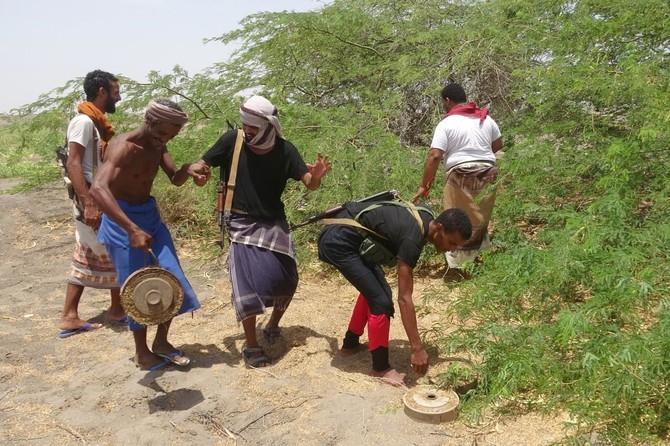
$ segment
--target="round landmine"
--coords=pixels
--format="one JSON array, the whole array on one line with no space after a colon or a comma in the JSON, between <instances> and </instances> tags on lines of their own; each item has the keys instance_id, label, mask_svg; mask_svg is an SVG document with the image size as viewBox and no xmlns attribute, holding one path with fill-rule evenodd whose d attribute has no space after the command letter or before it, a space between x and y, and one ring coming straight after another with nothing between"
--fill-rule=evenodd
<instances>
[{"instance_id":1,"label":"round landmine","mask_svg":"<svg viewBox=\"0 0 670 446\"><path fill-rule=\"evenodd\" d=\"M405 413L412 418L418 421L434 423L453 421L457 415L457 408L459 404L459 396L452 390L446 390L440 389L430 386L420 386L409 390L403 397L403 401L405 408Z\"/></svg>"}]
</instances>

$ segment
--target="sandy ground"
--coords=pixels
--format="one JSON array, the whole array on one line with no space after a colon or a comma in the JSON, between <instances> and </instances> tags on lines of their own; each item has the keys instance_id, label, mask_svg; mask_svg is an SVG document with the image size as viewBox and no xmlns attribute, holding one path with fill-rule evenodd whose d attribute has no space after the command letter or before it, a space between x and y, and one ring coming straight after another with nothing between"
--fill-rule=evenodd
<instances>
[{"instance_id":1,"label":"sandy ground","mask_svg":"<svg viewBox=\"0 0 670 446\"><path fill-rule=\"evenodd\" d=\"M11 445L380 445L548 445L563 438L563 418L530 414L520 417L487 419L483 425L469 426L462 418L443 424L418 423L403 412L402 397L406 389L394 388L368 376L371 361L366 351L344 360L336 353L355 299L355 290L335 275L303 276L296 296L283 321L283 340L268 350L276 363L267 369L248 369L242 359L243 337L229 302L230 286L219 261L206 262L182 254L182 262L203 309L174 319L170 341L190 355L193 363L187 369L170 368L155 372L140 371L132 362L133 344L131 333L107 321L108 292L86 288L79 310L82 318L104 324L102 329L60 340L57 334L74 234L69 205L59 183L29 193L0 196L0 295L0 339L2 344L0 368L0 443ZM393 364L406 373L409 368L409 346L399 318L392 321L391 346ZM417 284L417 294L427 287L444 286L440 279L424 279ZM0 179L0 190L16 183ZM419 320L423 328L432 321ZM439 369L439 357L433 360Z\"/></svg>"}]
</instances>

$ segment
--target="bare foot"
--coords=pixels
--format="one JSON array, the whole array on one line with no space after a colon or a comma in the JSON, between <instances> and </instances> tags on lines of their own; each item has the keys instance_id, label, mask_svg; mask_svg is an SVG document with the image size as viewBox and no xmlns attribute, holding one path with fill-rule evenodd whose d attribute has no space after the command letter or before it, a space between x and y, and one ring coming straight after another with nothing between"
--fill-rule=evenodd
<instances>
[{"instance_id":1,"label":"bare foot","mask_svg":"<svg viewBox=\"0 0 670 446\"><path fill-rule=\"evenodd\" d=\"M392 368L390 368L381 372L371 371L370 374L371 376L379 378L383 381L395 387L401 387L406 385L404 380L406 375L397 371Z\"/></svg>"},{"instance_id":2,"label":"bare foot","mask_svg":"<svg viewBox=\"0 0 670 446\"><path fill-rule=\"evenodd\" d=\"M125 313L121 312L117 313L112 313L111 310L108 314L108 319L110 322L123 324L127 324L128 322L128 317Z\"/></svg>"},{"instance_id":3,"label":"bare foot","mask_svg":"<svg viewBox=\"0 0 670 446\"><path fill-rule=\"evenodd\" d=\"M88 331L100 328L102 327L102 324L96 323L89 323L85 321L78 318L62 318L59 323L59 329L64 330L78 330L85 326L87 323L89 324L86 330Z\"/></svg>"},{"instance_id":4,"label":"bare foot","mask_svg":"<svg viewBox=\"0 0 670 446\"><path fill-rule=\"evenodd\" d=\"M157 354L172 352L177 350L169 341L165 340L160 340L154 339L152 344L151 351Z\"/></svg>"},{"instance_id":5,"label":"bare foot","mask_svg":"<svg viewBox=\"0 0 670 446\"><path fill-rule=\"evenodd\" d=\"M359 345L353 348L348 348L342 347L339 351L341 356L346 357L351 356L365 350L367 345L363 344L359 344Z\"/></svg>"}]
</instances>

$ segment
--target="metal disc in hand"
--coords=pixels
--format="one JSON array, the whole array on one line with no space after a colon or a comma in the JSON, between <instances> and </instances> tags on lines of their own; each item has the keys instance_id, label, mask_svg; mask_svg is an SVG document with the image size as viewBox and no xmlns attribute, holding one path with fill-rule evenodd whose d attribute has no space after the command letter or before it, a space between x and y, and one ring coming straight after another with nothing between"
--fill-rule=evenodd
<instances>
[{"instance_id":1,"label":"metal disc in hand","mask_svg":"<svg viewBox=\"0 0 670 446\"><path fill-rule=\"evenodd\" d=\"M127 278L121 289L121 298L124 311L136 321L143 324L158 324L169 320L177 314L183 302L183 289L178 279L170 272L160 267L147 267L136 271Z\"/></svg>"},{"instance_id":2,"label":"metal disc in hand","mask_svg":"<svg viewBox=\"0 0 670 446\"><path fill-rule=\"evenodd\" d=\"M403 397L406 414L416 420L427 422L436 423L455 420L457 414L456 410L459 403L459 396L452 390L444 390L429 386L420 386L409 390Z\"/></svg>"}]
</instances>

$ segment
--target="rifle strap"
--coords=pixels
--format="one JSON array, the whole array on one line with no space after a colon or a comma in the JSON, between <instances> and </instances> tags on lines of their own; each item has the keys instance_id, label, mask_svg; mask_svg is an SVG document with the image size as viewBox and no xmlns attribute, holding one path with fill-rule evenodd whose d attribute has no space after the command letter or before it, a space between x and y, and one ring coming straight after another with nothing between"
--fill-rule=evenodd
<instances>
[{"instance_id":1,"label":"rifle strap","mask_svg":"<svg viewBox=\"0 0 670 446\"><path fill-rule=\"evenodd\" d=\"M328 218L320 220L324 225L338 224L347 225L356 227L374 235L382 239L386 240L388 238L364 226L355 220L347 218Z\"/></svg>"},{"instance_id":2,"label":"rifle strap","mask_svg":"<svg viewBox=\"0 0 670 446\"><path fill-rule=\"evenodd\" d=\"M392 201L383 201L372 204L359 212L354 218L357 221L363 213L380 207L386 205L391 205L403 207L407 209L414 217L418 224L421 235L424 236L424 231L423 222L418 212L419 209L423 210L427 212L434 217L433 213L428 209L424 207L419 208L410 202L406 202L401 200L396 200Z\"/></svg>"},{"instance_id":3,"label":"rifle strap","mask_svg":"<svg viewBox=\"0 0 670 446\"><path fill-rule=\"evenodd\" d=\"M226 186L226 197L223 210L225 216L229 215L232 207L233 195L234 191L239 160L243 139L243 131L239 128L237 131L237 136L234 148L229 177Z\"/></svg>"},{"instance_id":4,"label":"rifle strap","mask_svg":"<svg viewBox=\"0 0 670 446\"><path fill-rule=\"evenodd\" d=\"M393 201L385 201L374 203L360 211L353 219L347 218L330 218L322 219L321 222L327 225L334 224L342 224L356 227L382 239L386 240L386 237L366 227L358 222L358 220L363 213L387 205L393 205L406 208L413 216L417 221L421 235L424 236L424 231L423 222L418 212L419 209L414 204L398 200ZM432 212L428 209L420 206L420 209L428 212L432 216Z\"/></svg>"}]
</instances>

